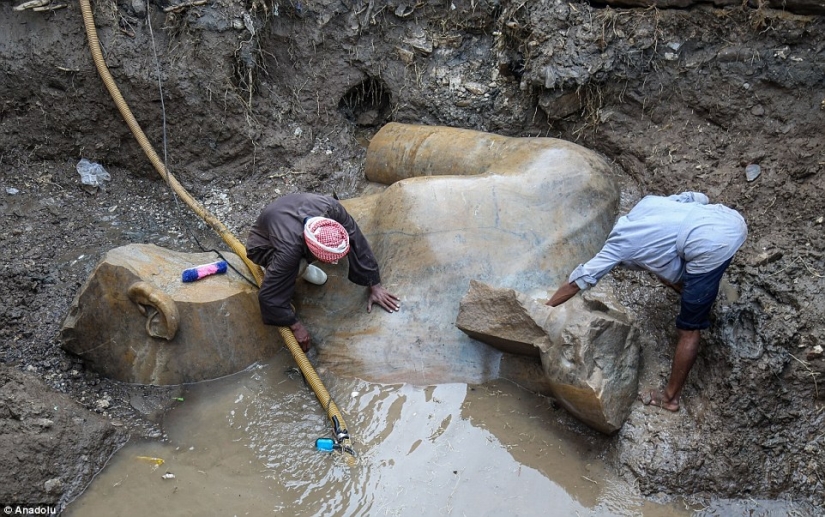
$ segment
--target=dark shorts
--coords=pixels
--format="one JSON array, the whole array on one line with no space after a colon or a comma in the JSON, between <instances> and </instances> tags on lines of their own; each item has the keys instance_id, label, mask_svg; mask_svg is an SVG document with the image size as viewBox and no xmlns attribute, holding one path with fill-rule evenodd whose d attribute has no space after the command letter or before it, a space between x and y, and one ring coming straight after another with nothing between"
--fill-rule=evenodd
<instances>
[{"instance_id":1,"label":"dark shorts","mask_svg":"<svg viewBox=\"0 0 825 517\"><path fill-rule=\"evenodd\" d=\"M714 302L717 296L721 279L732 259L729 259L720 266L711 272L699 274L685 274L683 278L683 288L681 296L681 308L680 313L676 319L676 327L683 330L699 330L710 327L709 315Z\"/></svg>"}]
</instances>

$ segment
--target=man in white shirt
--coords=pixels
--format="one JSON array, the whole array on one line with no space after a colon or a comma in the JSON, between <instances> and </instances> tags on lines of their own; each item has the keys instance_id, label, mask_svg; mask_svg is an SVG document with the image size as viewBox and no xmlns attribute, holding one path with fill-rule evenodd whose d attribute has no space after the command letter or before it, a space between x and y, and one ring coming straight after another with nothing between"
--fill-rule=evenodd
<instances>
[{"instance_id":1,"label":"man in white shirt","mask_svg":"<svg viewBox=\"0 0 825 517\"><path fill-rule=\"evenodd\" d=\"M666 197L649 195L644 198L626 215L619 218L601 251L587 263L579 265L569 276L568 283L560 287L546 304L555 307L565 302L581 290L590 288L614 267L619 264L632 269L642 269L652 272L681 295L681 310L676 322L679 337L668 384L662 391L650 390L640 394L642 402L672 411L678 411L681 391L698 354L700 330L710 327L709 314L717 295L721 278L735 254L747 237L747 224L738 212L722 205L711 205L706 195L694 192L686 192Z\"/></svg>"}]
</instances>

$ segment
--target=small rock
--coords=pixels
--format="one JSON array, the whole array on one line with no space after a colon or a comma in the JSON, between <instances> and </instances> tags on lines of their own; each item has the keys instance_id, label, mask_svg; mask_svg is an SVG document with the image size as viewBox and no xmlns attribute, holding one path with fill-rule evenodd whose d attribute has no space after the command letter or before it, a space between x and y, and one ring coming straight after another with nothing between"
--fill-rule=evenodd
<instances>
[{"instance_id":1,"label":"small rock","mask_svg":"<svg viewBox=\"0 0 825 517\"><path fill-rule=\"evenodd\" d=\"M472 82L464 82L464 88L471 93L475 95L480 95L485 94L486 90L484 86L478 83Z\"/></svg>"},{"instance_id":2,"label":"small rock","mask_svg":"<svg viewBox=\"0 0 825 517\"><path fill-rule=\"evenodd\" d=\"M6 189L6 193L10 195L15 195L19 193L19 190L13 187L7 187Z\"/></svg>"},{"instance_id":3,"label":"small rock","mask_svg":"<svg viewBox=\"0 0 825 517\"><path fill-rule=\"evenodd\" d=\"M746 178L748 182L753 181L758 178L761 173L761 167L757 164L750 164L745 168Z\"/></svg>"},{"instance_id":4,"label":"small rock","mask_svg":"<svg viewBox=\"0 0 825 517\"><path fill-rule=\"evenodd\" d=\"M399 57L404 63L408 65L413 63L415 59L415 55L412 51L398 47L397 46L396 50Z\"/></svg>"},{"instance_id":5,"label":"small rock","mask_svg":"<svg viewBox=\"0 0 825 517\"><path fill-rule=\"evenodd\" d=\"M131 5L132 9L135 14L135 16L142 19L146 17L146 8L144 0L132 0Z\"/></svg>"},{"instance_id":6,"label":"small rock","mask_svg":"<svg viewBox=\"0 0 825 517\"><path fill-rule=\"evenodd\" d=\"M823 222L825 219L822 215L815 220L815 224L819 225L823 224Z\"/></svg>"},{"instance_id":7,"label":"small rock","mask_svg":"<svg viewBox=\"0 0 825 517\"><path fill-rule=\"evenodd\" d=\"M783 254L781 251L776 251L768 252L766 251L758 255L753 262L754 266L760 266L774 262L782 258Z\"/></svg>"},{"instance_id":8,"label":"small rock","mask_svg":"<svg viewBox=\"0 0 825 517\"><path fill-rule=\"evenodd\" d=\"M764 115L765 113L764 107L760 105L756 105L751 108L751 112L754 116L758 116L760 117Z\"/></svg>"},{"instance_id":9,"label":"small rock","mask_svg":"<svg viewBox=\"0 0 825 517\"><path fill-rule=\"evenodd\" d=\"M34 421L35 425L37 425L42 428L45 429L51 428L53 425L53 421L49 419L43 418L39 418Z\"/></svg>"},{"instance_id":10,"label":"small rock","mask_svg":"<svg viewBox=\"0 0 825 517\"><path fill-rule=\"evenodd\" d=\"M433 51L433 43L427 38L427 34L422 30L417 30L409 37L404 40L407 45L411 46L414 50L419 52L424 55L430 55Z\"/></svg>"},{"instance_id":11,"label":"small rock","mask_svg":"<svg viewBox=\"0 0 825 517\"><path fill-rule=\"evenodd\" d=\"M110 401L107 399L100 399L96 401L96 407L100 408L101 409L105 409L110 407Z\"/></svg>"},{"instance_id":12,"label":"small rock","mask_svg":"<svg viewBox=\"0 0 825 517\"><path fill-rule=\"evenodd\" d=\"M807 352L806 357L807 361L808 360L819 358L823 356L823 347L820 345L815 345L811 350Z\"/></svg>"},{"instance_id":13,"label":"small rock","mask_svg":"<svg viewBox=\"0 0 825 517\"><path fill-rule=\"evenodd\" d=\"M44 483L44 487L47 493L53 494L61 492L63 487L63 481L59 478L53 478L48 480Z\"/></svg>"}]
</instances>

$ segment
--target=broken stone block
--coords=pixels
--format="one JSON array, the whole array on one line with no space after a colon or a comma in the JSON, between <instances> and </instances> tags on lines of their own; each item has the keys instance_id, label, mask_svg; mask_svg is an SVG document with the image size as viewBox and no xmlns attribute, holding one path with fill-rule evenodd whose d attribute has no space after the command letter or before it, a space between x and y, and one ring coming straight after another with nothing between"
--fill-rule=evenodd
<instances>
[{"instance_id":1,"label":"broken stone block","mask_svg":"<svg viewBox=\"0 0 825 517\"><path fill-rule=\"evenodd\" d=\"M473 339L484 342L506 353L533 356L539 359L541 349L546 347L549 339L545 330L536 323L529 311L525 309L523 302L528 302L523 295L512 289L497 289L472 279L469 290L460 303L456 326Z\"/></svg>"},{"instance_id":2,"label":"broken stone block","mask_svg":"<svg viewBox=\"0 0 825 517\"><path fill-rule=\"evenodd\" d=\"M495 288L472 279L469 290L460 303L456 326L471 337L508 353L539 356L552 394L562 406L583 422L604 433L610 434L621 427L636 397L638 385L639 342L632 318L610 294L602 290L586 291L558 307L553 308L513 289Z\"/></svg>"},{"instance_id":3,"label":"broken stone block","mask_svg":"<svg viewBox=\"0 0 825 517\"><path fill-rule=\"evenodd\" d=\"M231 268L224 274L208 276L195 282L183 283L181 275L186 268L217 261L215 253L185 253L172 251L153 245L133 244L110 250L98 264L76 296L61 328L60 339L64 348L83 359L90 368L107 377L130 383L168 385L207 380L235 373L258 361L271 357L282 343L276 328L264 325L261 319L256 288ZM249 274L239 256L226 252L223 257L237 270Z\"/></svg>"}]
</instances>

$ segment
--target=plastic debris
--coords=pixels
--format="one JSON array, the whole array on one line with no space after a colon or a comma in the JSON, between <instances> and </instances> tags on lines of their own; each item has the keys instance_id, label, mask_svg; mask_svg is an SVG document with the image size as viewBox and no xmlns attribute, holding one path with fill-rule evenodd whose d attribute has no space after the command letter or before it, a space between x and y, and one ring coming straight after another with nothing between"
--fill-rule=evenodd
<instances>
[{"instance_id":1,"label":"plastic debris","mask_svg":"<svg viewBox=\"0 0 825 517\"><path fill-rule=\"evenodd\" d=\"M176 476L173 474L167 471L164 475L160 476L163 477L161 478L166 480L171 479L175 479Z\"/></svg>"},{"instance_id":2,"label":"plastic debris","mask_svg":"<svg viewBox=\"0 0 825 517\"><path fill-rule=\"evenodd\" d=\"M13 187L7 187L6 189L6 193L10 195L15 195L19 193L19 190Z\"/></svg>"},{"instance_id":3,"label":"plastic debris","mask_svg":"<svg viewBox=\"0 0 825 517\"><path fill-rule=\"evenodd\" d=\"M136 459L149 462L155 464L153 465L158 466L163 465L164 461L162 458L143 456L137 456Z\"/></svg>"},{"instance_id":4,"label":"plastic debris","mask_svg":"<svg viewBox=\"0 0 825 517\"><path fill-rule=\"evenodd\" d=\"M227 262L222 260L213 263L197 266L184 270L182 274L182 282L193 282L210 275L227 273Z\"/></svg>"},{"instance_id":5,"label":"plastic debris","mask_svg":"<svg viewBox=\"0 0 825 517\"><path fill-rule=\"evenodd\" d=\"M79 161L76 168L81 177L81 182L85 185L96 187L100 187L103 181L109 181L111 178L110 174L99 164L88 160L84 158Z\"/></svg>"},{"instance_id":6,"label":"plastic debris","mask_svg":"<svg viewBox=\"0 0 825 517\"><path fill-rule=\"evenodd\" d=\"M334 450L336 444L334 440L330 438L318 438L315 443L317 450L322 451L329 452Z\"/></svg>"}]
</instances>

